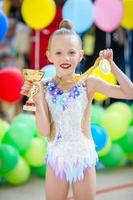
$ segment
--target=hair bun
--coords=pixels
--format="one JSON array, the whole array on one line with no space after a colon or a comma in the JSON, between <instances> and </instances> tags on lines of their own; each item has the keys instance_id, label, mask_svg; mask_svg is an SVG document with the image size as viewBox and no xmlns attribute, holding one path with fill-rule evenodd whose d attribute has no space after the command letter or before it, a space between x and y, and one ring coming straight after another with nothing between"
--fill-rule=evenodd
<instances>
[{"instance_id":1,"label":"hair bun","mask_svg":"<svg viewBox=\"0 0 133 200\"><path fill-rule=\"evenodd\" d=\"M63 20L60 22L59 29L64 28L71 30L73 30L73 26L71 21L67 20Z\"/></svg>"}]
</instances>

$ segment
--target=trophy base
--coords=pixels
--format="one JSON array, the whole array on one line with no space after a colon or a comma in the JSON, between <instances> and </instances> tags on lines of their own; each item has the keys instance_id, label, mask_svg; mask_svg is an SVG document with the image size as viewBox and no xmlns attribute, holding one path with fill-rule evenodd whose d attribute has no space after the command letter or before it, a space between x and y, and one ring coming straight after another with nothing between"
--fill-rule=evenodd
<instances>
[{"instance_id":1,"label":"trophy base","mask_svg":"<svg viewBox=\"0 0 133 200\"><path fill-rule=\"evenodd\" d=\"M36 107L35 107L34 103L27 103L23 106L23 110L28 111L35 112L36 111Z\"/></svg>"}]
</instances>

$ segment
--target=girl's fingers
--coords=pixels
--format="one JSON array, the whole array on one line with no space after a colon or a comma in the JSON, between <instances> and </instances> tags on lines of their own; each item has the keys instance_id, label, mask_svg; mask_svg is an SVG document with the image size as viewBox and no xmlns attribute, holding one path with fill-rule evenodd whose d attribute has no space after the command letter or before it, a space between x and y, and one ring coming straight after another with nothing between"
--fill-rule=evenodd
<instances>
[{"instance_id":1,"label":"girl's fingers","mask_svg":"<svg viewBox=\"0 0 133 200\"><path fill-rule=\"evenodd\" d=\"M113 53L112 49L107 48L107 49L100 51L99 55L102 60L102 58L109 59L113 59Z\"/></svg>"},{"instance_id":2,"label":"girl's fingers","mask_svg":"<svg viewBox=\"0 0 133 200\"><path fill-rule=\"evenodd\" d=\"M29 91L22 91L21 89L20 94L21 94L25 96L29 97Z\"/></svg>"}]
</instances>

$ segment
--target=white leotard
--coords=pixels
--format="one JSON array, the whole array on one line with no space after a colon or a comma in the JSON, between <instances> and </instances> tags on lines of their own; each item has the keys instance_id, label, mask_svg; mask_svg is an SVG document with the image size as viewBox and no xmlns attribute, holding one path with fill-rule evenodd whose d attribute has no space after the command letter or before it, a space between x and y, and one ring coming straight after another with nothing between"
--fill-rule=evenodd
<instances>
[{"instance_id":1,"label":"white leotard","mask_svg":"<svg viewBox=\"0 0 133 200\"><path fill-rule=\"evenodd\" d=\"M95 165L97 160L97 154L95 150L95 146L92 138L88 139L82 131L81 124L82 120L88 101L86 90L86 86L85 81L79 82L75 85L67 92L63 92L54 82L49 81L45 83L46 85L46 100L48 104L55 126L55 136L54 140L48 142L48 149L46 159L46 163L51 166L54 170L56 175L60 177L61 179L65 179L71 183L79 180L83 180L84 176L84 171L89 168Z\"/></svg>"}]
</instances>

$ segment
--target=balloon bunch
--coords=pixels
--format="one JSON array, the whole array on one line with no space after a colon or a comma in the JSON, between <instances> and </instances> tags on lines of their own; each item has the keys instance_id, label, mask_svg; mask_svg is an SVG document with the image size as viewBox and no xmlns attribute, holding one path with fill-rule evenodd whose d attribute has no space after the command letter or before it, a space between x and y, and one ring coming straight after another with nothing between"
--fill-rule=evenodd
<instances>
[{"instance_id":1,"label":"balloon bunch","mask_svg":"<svg viewBox=\"0 0 133 200\"><path fill-rule=\"evenodd\" d=\"M40 135L36 128L34 115L22 113L15 117L10 125L6 122L2 120L0 120L0 177L4 177L7 182L14 185L22 184L23 183L29 179L31 173L37 174L38 175L42 177L45 177L46 169L45 158L47 146L47 139L40 136Z\"/></svg>"},{"instance_id":2,"label":"balloon bunch","mask_svg":"<svg viewBox=\"0 0 133 200\"><path fill-rule=\"evenodd\" d=\"M133 1L129 0L122 0L124 1L117 0L113 1L101 0L96 0L93 4L91 0L83 0L85 1L79 0L74 1L72 0L67 0L64 5L63 8L62 14L64 19L69 19L73 22L75 30L80 34L84 32L90 28L93 23L100 29L103 31L107 32L111 32L118 28L120 25L125 28L130 30L133 29L133 24L131 19L133 14L132 12L133 6Z\"/></svg>"},{"instance_id":3,"label":"balloon bunch","mask_svg":"<svg viewBox=\"0 0 133 200\"><path fill-rule=\"evenodd\" d=\"M121 102L117 102L113 103L105 110L99 106L93 105L92 110L92 123L96 123L92 126L92 135L94 135L94 140L97 145L96 148L98 150L98 154L101 162L106 168L111 168L125 165L128 162L133 162L133 113L131 108L128 104ZM108 137L106 135L107 133Z\"/></svg>"},{"instance_id":4,"label":"balloon bunch","mask_svg":"<svg viewBox=\"0 0 133 200\"><path fill-rule=\"evenodd\" d=\"M132 18L132 14L133 2L130 0L125 0L121 1L119 0L115 0L115 4L113 1L100 0L96 0L93 4L91 0L83 0L85 1L79 0L74 1L72 0L67 0L63 6L62 13L63 18L65 19L69 19L73 22L74 28L79 34L83 33L91 27L94 22L96 26L103 31L107 32L111 32L113 31L121 25L125 28L129 29L133 29ZM24 0L22 4L22 15L26 23L31 27L36 30L39 30L47 27L53 21L56 14L56 8L55 4L53 0L41 1L43 0L35 0L31 2L27 0ZM114 12L111 11L113 10Z\"/></svg>"},{"instance_id":5,"label":"balloon bunch","mask_svg":"<svg viewBox=\"0 0 133 200\"><path fill-rule=\"evenodd\" d=\"M34 115L22 113L14 118L10 125L6 121L0 120L0 180L5 180L9 183L15 185L21 184L27 181L32 173L37 174L42 177L45 177L46 171L45 157L47 149L47 138L43 138L38 132L36 128ZM121 102L115 102L105 109L97 105L93 104L92 108L91 123L91 130L93 139L94 139L96 150L98 152L100 163L106 168L112 168L116 167L123 166L128 162L133 163L133 106L130 107L128 104Z\"/></svg>"}]
</instances>

